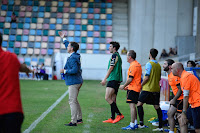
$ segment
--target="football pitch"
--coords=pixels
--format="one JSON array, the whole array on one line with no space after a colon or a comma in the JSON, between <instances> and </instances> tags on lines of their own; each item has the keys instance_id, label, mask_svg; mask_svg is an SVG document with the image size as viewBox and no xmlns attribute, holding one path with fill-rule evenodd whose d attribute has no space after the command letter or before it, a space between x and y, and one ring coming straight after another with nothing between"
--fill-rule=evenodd
<instances>
[{"instance_id":1,"label":"football pitch","mask_svg":"<svg viewBox=\"0 0 200 133\"><path fill-rule=\"evenodd\" d=\"M124 119L115 124L106 123L102 123L102 121L108 119L111 115L110 110L110 106L105 100L105 86L101 86L99 81L91 81L85 80L80 91L78 98L80 104L82 109L83 117L83 123L78 125L77 127L68 127L63 124L70 123L70 114L71 116L70 108L68 102L68 95L65 96L56 107L45 116L43 120L42 119L30 133L111 133L132 132L136 132L140 133L147 132L152 132L152 129L156 128L146 121L149 119L157 116L156 112L153 107L154 106L144 105L144 119L145 125L149 126L149 128L143 129L137 129L133 131L125 131L120 128L130 125L130 111L129 106L126 102L126 91L119 90L117 98L117 103L118 107L121 112L125 117ZM65 93L68 89L64 82L60 80L56 81L41 81L25 80L21 80L20 82L23 107L25 118L22 127L22 132L29 128L30 125L37 119ZM138 122L139 124L139 117Z\"/></svg>"}]
</instances>

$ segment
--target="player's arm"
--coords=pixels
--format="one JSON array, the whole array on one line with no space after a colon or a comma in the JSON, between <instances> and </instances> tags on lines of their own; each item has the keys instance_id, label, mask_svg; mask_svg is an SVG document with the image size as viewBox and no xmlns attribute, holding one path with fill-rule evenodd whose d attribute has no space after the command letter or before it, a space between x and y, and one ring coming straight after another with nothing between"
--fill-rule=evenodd
<instances>
[{"instance_id":1,"label":"player's arm","mask_svg":"<svg viewBox=\"0 0 200 133\"><path fill-rule=\"evenodd\" d=\"M152 65L148 62L145 67L145 76L141 84L141 86L144 86L148 81L150 76Z\"/></svg>"},{"instance_id":2,"label":"player's arm","mask_svg":"<svg viewBox=\"0 0 200 133\"><path fill-rule=\"evenodd\" d=\"M174 97L170 102L170 104L174 105L175 104L177 99L181 96L182 92L181 88L180 83L176 85L178 89L178 91L176 95Z\"/></svg>"},{"instance_id":3,"label":"player's arm","mask_svg":"<svg viewBox=\"0 0 200 133\"><path fill-rule=\"evenodd\" d=\"M33 77L34 75L34 71L30 69L25 65L27 64L20 64L20 72L25 72L28 77L29 77L29 73L33 73Z\"/></svg>"},{"instance_id":4,"label":"player's arm","mask_svg":"<svg viewBox=\"0 0 200 133\"><path fill-rule=\"evenodd\" d=\"M129 77L124 85L121 85L120 88L122 90L131 83L134 77L133 76L129 76Z\"/></svg>"}]
</instances>

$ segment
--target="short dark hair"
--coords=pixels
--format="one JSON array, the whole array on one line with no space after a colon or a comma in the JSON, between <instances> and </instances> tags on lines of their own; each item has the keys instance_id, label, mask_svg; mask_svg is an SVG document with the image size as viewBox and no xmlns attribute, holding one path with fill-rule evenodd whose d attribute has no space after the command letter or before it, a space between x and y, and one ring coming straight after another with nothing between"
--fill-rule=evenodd
<instances>
[{"instance_id":1,"label":"short dark hair","mask_svg":"<svg viewBox=\"0 0 200 133\"><path fill-rule=\"evenodd\" d=\"M190 60L186 62L188 63L186 64L191 63L194 68L196 65L196 63L194 61Z\"/></svg>"},{"instance_id":2,"label":"short dark hair","mask_svg":"<svg viewBox=\"0 0 200 133\"><path fill-rule=\"evenodd\" d=\"M154 58L155 59L158 53L158 50L154 48L152 48L151 50L150 48L150 53L153 59Z\"/></svg>"},{"instance_id":3,"label":"short dark hair","mask_svg":"<svg viewBox=\"0 0 200 133\"><path fill-rule=\"evenodd\" d=\"M167 59L166 62L167 60L168 66L173 64L174 62L175 64L175 61L171 59Z\"/></svg>"},{"instance_id":4,"label":"short dark hair","mask_svg":"<svg viewBox=\"0 0 200 133\"><path fill-rule=\"evenodd\" d=\"M130 57L135 60L136 58L136 52L133 50L129 50L128 56L132 56Z\"/></svg>"},{"instance_id":5,"label":"short dark hair","mask_svg":"<svg viewBox=\"0 0 200 133\"><path fill-rule=\"evenodd\" d=\"M120 47L120 46L119 42L113 41L112 41L109 43L113 45L113 49L115 46L116 50L117 52L118 50Z\"/></svg>"},{"instance_id":6,"label":"short dark hair","mask_svg":"<svg viewBox=\"0 0 200 133\"><path fill-rule=\"evenodd\" d=\"M1 32L0 31L0 47L2 44L2 39L3 41L2 36Z\"/></svg>"},{"instance_id":7,"label":"short dark hair","mask_svg":"<svg viewBox=\"0 0 200 133\"><path fill-rule=\"evenodd\" d=\"M76 42L70 42L71 46L72 48L73 46L73 51L76 52L77 52L77 51L79 48L79 44Z\"/></svg>"}]
</instances>

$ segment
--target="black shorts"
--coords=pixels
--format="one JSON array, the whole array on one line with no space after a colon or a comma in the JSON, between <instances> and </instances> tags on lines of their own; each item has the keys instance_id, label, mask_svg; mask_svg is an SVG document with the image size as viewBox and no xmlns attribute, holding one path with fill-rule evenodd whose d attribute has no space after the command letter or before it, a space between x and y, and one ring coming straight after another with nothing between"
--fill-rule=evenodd
<instances>
[{"instance_id":1,"label":"black shorts","mask_svg":"<svg viewBox=\"0 0 200 133\"><path fill-rule=\"evenodd\" d=\"M132 90L127 90L127 98L126 103L133 103L137 104L139 96L139 92L136 92Z\"/></svg>"},{"instance_id":2,"label":"black shorts","mask_svg":"<svg viewBox=\"0 0 200 133\"><path fill-rule=\"evenodd\" d=\"M20 133L21 131L21 127L24 117L25 116L21 113L8 113L10 114L0 115L0 132L13 133Z\"/></svg>"},{"instance_id":3,"label":"black shorts","mask_svg":"<svg viewBox=\"0 0 200 133\"><path fill-rule=\"evenodd\" d=\"M140 102L152 105L159 105L160 99L160 92L154 92L142 91L140 94L138 102L139 100Z\"/></svg>"},{"instance_id":4,"label":"black shorts","mask_svg":"<svg viewBox=\"0 0 200 133\"><path fill-rule=\"evenodd\" d=\"M177 107L177 112L181 113L183 108L183 100L176 100L176 103L173 105L176 109Z\"/></svg>"},{"instance_id":5,"label":"black shorts","mask_svg":"<svg viewBox=\"0 0 200 133\"><path fill-rule=\"evenodd\" d=\"M193 121L193 125L195 128L196 129L200 129L200 107L195 107L197 108L191 108L192 115Z\"/></svg>"},{"instance_id":6,"label":"black shorts","mask_svg":"<svg viewBox=\"0 0 200 133\"><path fill-rule=\"evenodd\" d=\"M107 87L114 88L115 92L116 96L117 95L119 87L121 82L113 80L112 81L108 81L107 86Z\"/></svg>"}]
</instances>

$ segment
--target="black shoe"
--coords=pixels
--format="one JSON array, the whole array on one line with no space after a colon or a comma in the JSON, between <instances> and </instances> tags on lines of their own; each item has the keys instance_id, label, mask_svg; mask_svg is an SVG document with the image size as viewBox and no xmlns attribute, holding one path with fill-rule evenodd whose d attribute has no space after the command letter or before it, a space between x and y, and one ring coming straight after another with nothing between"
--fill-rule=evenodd
<instances>
[{"instance_id":1,"label":"black shoe","mask_svg":"<svg viewBox=\"0 0 200 133\"><path fill-rule=\"evenodd\" d=\"M65 126L77 126L77 124L75 122L74 125L71 121L69 124L65 124Z\"/></svg>"},{"instance_id":2,"label":"black shoe","mask_svg":"<svg viewBox=\"0 0 200 133\"><path fill-rule=\"evenodd\" d=\"M82 121L84 120L80 119L78 121L77 119L77 124L80 124L84 122Z\"/></svg>"}]
</instances>

